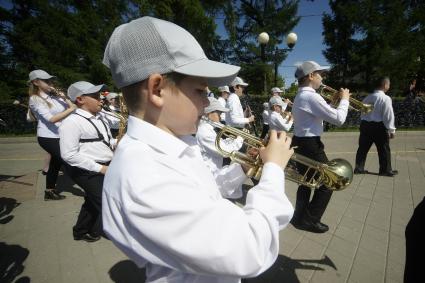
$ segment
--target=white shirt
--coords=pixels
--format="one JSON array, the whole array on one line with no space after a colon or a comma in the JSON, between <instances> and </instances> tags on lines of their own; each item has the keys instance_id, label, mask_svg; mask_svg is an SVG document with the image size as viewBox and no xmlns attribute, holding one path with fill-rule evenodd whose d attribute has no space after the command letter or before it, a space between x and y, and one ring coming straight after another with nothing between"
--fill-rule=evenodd
<instances>
[{"instance_id":1,"label":"white shirt","mask_svg":"<svg viewBox=\"0 0 425 283\"><path fill-rule=\"evenodd\" d=\"M244 128L245 124L249 123L249 119L244 117L244 112L239 98L235 93L231 93L228 98L227 103L227 107L230 111L226 113L226 124L233 127Z\"/></svg>"},{"instance_id":2,"label":"white shirt","mask_svg":"<svg viewBox=\"0 0 425 283\"><path fill-rule=\"evenodd\" d=\"M368 95L363 101L363 103L374 105L374 109L370 113L361 115L361 120L379 122L383 122L389 133L395 133L396 128L394 124L395 120L394 114L393 110L391 97L390 97L380 90L377 90L373 93Z\"/></svg>"},{"instance_id":3,"label":"white shirt","mask_svg":"<svg viewBox=\"0 0 425 283\"><path fill-rule=\"evenodd\" d=\"M294 135L300 137L305 137L320 136L323 132L323 120L339 126L344 123L348 112L349 101L346 99L342 99L336 109L331 106L311 87L300 87L296 96L292 108L292 112L294 119Z\"/></svg>"},{"instance_id":4,"label":"white shirt","mask_svg":"<svg viewBox=\"0 0 425 283\"><path fill-rule=\"evenodd\" d=\"M64 111L68 108L66 103L63 99L56 96L51 96L41 91L40 96L35 95L31 95L29 101L29 107L35 117L38 121L37 126L37 137L55 138L59 138L59 134L58 129L61 123L61 121L54 123L48 121L55 115ZM51 104L50 108L47 102Z\"/></svg>"},{"instance_id":5,"label":"white shirt","mask_svg":"<svg viewBox=\"0 0 425 283\"><path fill-rule=\"evenodd\" d=\"M226 107L227 102L226 101L223 97L218 97L217 101L218 100L220 102L221 106ZM224 112L220 114L220 121L225 121L226 114Z\"/></svg>"},{"instance_id":6,"label":"white shirt","mask_svg":"<svg viewBox=\"0 0 425 283\"><path fill-rule=\"evenodd\" d=\"M263 110L262 115L263 124L268 125L269 123L269 114L270 116L269 110Z\"/></svg>"},{"instance_id":7,"label":"white shirt","mask_svg":"<svg viewBox=\"0 0 425 283\"><path fill-rule=\"evenodd\" d=\"M147 282L235 283L240 282L240 278L256 276L271 266L277 258L279 247L279 231L287 225L293 214L293 208L285 194L284 185L284 171L274 163L265 164L262 177L258 185L248 192L245 206L242 208L221 197L219 187L223 185L216 181L202 159L196 139L190 136L179 139L160 129L130 115L128 122L128 131L121 141L105 177L102 205L104 231L115 244L140 267L146 266Z\"/></svg>"},{"instance_id":8,"label":"white shirt","mask_svg":"<svg viewBox=\"0 0 425 283\"><path fill-rule=\"evenodd\" d=\"M76 111L65 119L59 129L60 139L60 147L62 159L71 166L75 166L89 171L100 172L102 165L98 163L108 162L112 159L113 153L112 149L107 145L101 141L89 142L80 142L80 139L89 139L98 138L98 134L94 126L79 114L90 119L103 136L104 140L109 142L113 147L116 141L112 139L108 125L106 122L102 123L99 113L95 116L85 110L78 108Z\"/></svg>"},{"instance_id":9,"label":"white shirt","mask_svg":"<svg viewBox=\"0 0 425 283\"><path fill-rule=\"evenodd\" d=\"M292 120L288 123L287 119L282 117L283 116L279 113L275 111L272 111L270 115L270 119L269 124L270 130L284 131L288 132L291 128L293 124L293 120Z\"/></svg>"},{"instance_id":10,"label":"white shirt","mask_svg":"<svg viewBox=\"0 0 425 283\"><path fill-rule=\"evenodd\" d=\"M102 116L103 121L106 121L111 129L119 129L120 123L120 119L116 116L115 112L105 111L107 110L103 109L98 113Z\"/></svg>"}]
</instances>

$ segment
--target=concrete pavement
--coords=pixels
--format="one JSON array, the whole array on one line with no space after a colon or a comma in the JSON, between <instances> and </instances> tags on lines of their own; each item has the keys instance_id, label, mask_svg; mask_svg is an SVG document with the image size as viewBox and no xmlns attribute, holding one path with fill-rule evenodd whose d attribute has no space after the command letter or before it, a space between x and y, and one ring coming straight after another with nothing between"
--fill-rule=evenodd
<instances>
[{"instance_id":1,"label":"concrete pavement","mask_svg":"<svg viewBox=\"0 0 425 283\"><path fill-rule=\"evenodd\" d=\"M374 174L356 175L350 187L343 191L334 193L323 219L330 227L330 232L323 234L315 234L298 230L289 225L280 235L280 256L272 268L256 279L250 279L249 282L402 282L405 254L404 229L415 207L425 195L425 132L398 132L396 138L391 143L393 168L400 171L395 178L378 176ZM38 170L42 168L44 153L33 138L1 138L0 146L0 282L143 282L143 270L139 269L105 238L95 243L75 242L71 232L82 202L81 191L65 176L60 176L59 185L65 190L66 200L46 203L43 199L44 177ZM357 147L358 132L348 133L325 133L323 140L329 158L345 158L353 164ZM378 159L374 146L368 156L366 169L378 173ZM286 192L294 204L297 185L288 181Z\"/></svg>"}]
</instances>

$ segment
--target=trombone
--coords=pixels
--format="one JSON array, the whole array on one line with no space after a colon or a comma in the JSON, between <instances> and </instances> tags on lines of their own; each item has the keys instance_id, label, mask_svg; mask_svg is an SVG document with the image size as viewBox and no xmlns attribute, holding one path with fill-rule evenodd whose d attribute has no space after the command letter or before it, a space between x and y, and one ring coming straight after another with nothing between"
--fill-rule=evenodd
<instances>
[{"instance_id":1,"label":"trombone","mask_svg":"<svg viewBox=\"0 0 425 283\"><path fill-rule=\"evenodd\" d=\"M298 184L307 186L313 189L318 188L324 185L331 190L339 191L345 189L351 184L353 177L353 170L351 164L347 161L343 159L336 159L332 160L327 163L321 163L301 155L294 153L289 161L291 161L285 169L285 174L286 178ZM222 149L220 145L221 138L235 138L239 136L243 138L245 144L250 148L260 149L266 145L265 141L257 137L238 129L218 123L212 121L207 118L203 117L201 119L215 128L219 129L215 142L216 150L224 157L229 157L232 161L249 167L246 176L259 180L262 174L263 164L258 154L254 156L236 151L229 152ZM296 162L308 168L304 174L299 173L297 169Z\"/></svg>"},{"instance_id":2,"label":"trombone","mask_svg":"<svg viewBox=\"0 0 425 283\"><path fill-rule=\"evenodd\" d=\"M328 86L324 84L322 84L319 89L320 90L319 94L325 99L329 101L330 101L331 105L335 106L339 103L340 99L338 95L339 91ZM373 110L374 106L370 104L366 104L362 102L351 97L349 97L349 100L350 104L349 108L358 112L365 114L369 113Z\"/></svg>"}]
</instances>

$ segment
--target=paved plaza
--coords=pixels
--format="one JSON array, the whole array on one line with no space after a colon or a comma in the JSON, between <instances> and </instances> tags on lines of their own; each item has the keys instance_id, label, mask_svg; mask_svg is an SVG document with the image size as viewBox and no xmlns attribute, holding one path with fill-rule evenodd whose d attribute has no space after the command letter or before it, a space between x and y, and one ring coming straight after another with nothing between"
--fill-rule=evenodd
<instances>
[{"instance_id":1,"label":"paved plaza","mask_svg":"<svg viewBox=\"0 0 425 283\"><path fill-rule=\"evenodd\" d=\"M353 182L346 190L334 193L322 221L330 226L330 231L324 234L318 234L297 230L290 225L280 233L280 254L275 264L261 276L247 281L271 283L290 282L403 282L405 254L404 229L416 206L425 195L425 131L407 132L397 132L396 138L391 143L393 168L400 171L395 178L378 176L378 159L375 146L369 153L365 168L373 173L365 175L355 175ZM46 178L38 171L42 168L44 154L33 137L25 138L0 138L0 282L66 283L71 282L144 282L144 271L138 268L108 240L104 239L94 243L73 241L72 230L82 203L81 191L64 175L60 175L59 184L67 198L62 201L45 202L43 192ZM326 133L322 138L329 159L345 158L353 165L357 148L358 132L343 133ZM297 185L286 181L286 192L294 205Z\"/></svg>"}]
</instances>

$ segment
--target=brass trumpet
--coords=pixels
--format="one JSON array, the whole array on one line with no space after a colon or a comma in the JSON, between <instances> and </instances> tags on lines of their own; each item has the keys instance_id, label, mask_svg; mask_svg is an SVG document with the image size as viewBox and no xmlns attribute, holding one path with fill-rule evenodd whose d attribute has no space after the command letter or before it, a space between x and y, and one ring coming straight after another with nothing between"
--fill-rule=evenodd
<instances>
[{"instance_id":1,"label":"brass trumpet","mask_svg":"<svg viewBox=\"0 0 425 283\"><path fill-rule=\"evenodd\" d=\"M330 102L332 106L336 106L339 102L340 101L340 97L336 95L340 92L339 91L330 87L326 85L322 84L320 88L319 89L319 93L322 97ZM358 111L364 114L370 113L373 109L373 105L369 104L362 103L362 102L351 97L349 99L350 104L349 108L353 110Z\"/></svg>"},{"instance_id":2,"label":"brass trumpet","mask_svg":"<svg viewBox=\"0 0 425 283\"><path fill-rule=\"evenodd\" d=\"M290 160L292 163L285 168L285 174L286 178L298 184L307 186L314 189L324 185L331 190L339 191L344 189L351 184L353 177L353 170L351 164L347 161L343 159L336 159L332 160L327 163L321 163L306 157L299 154L293 154ZM202 120L208 123L219 130L215 141L215 145L219 153L224 157L229 157L232 161L250 167L246 175L251 178L260 179L262 172L263 164L258 154L255 157L236 151L229 152L222 149L220 145L221 138L235 138L239 136L243 138L245 144L250 148L260 149L262 147L266 146L266 143L261 139L243 131L235 128L211 121L203 116ZM308 167L304 174L299 173L296 168L296 162Z\"/></svg>"}]
</instances>

